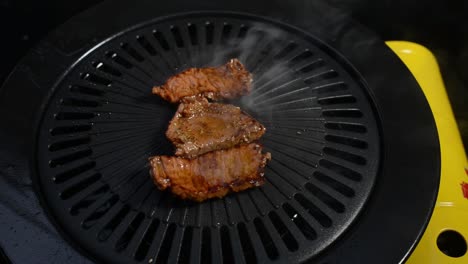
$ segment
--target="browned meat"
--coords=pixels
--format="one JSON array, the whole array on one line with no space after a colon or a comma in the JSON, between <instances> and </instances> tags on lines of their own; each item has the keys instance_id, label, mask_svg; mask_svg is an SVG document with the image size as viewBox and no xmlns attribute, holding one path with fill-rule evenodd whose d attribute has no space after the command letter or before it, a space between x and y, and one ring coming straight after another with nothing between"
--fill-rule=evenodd
<instances>
[{"instance_id":1,"label":"browned meat","mask_svg":"<svg viewBox=\"0 0 468 264\"><path fill-rule=\"evenodd\" d=\"M225 149L241 144L246 144L254 141L260 138L265 132L265 127L257 121L233 105L216 103L209 103L206 98L185 98L179 106L177 111L168 128L166 135L173 143L176 147L176 155L191 158L211 151Z\"/></svg>"},{"instance_id":2,"label":"browned meat","mask_svg":"<svg viewBox=\"0 0 468 264\"><path fill-rule=\"evenodd\" d=\"M264 168L271 157L270 153L262 153L262 147L256 143L252 143L225 150L221 150L207 153L194 159L187 159L179 157L157 156L150 158L150 162L151 168L150 172L156 185L162 190L169 189L176 195L184 199L191 199L199 202L208 199L216 197L222 197L231 192L238 192L256 186L261 186L264 182Z\"/></svg>"},{"instance_id":3,"label":"browned meat","mask_svg":"<svg viewBox=\"0 0 468 264\"><path fill-rule=\"evenodd\" d=\"M169 78L164 85L153 87L152 92L160 96L164 99L173 103L179 102L184 97L196 95L200 95L214 100L219 99L231 99L246 94L250 92L252 79L251 75L245 68L239 60L235 59L231 59L227 64L218 67L202 68L191 68Z\"/></svg>"}]
</instances>

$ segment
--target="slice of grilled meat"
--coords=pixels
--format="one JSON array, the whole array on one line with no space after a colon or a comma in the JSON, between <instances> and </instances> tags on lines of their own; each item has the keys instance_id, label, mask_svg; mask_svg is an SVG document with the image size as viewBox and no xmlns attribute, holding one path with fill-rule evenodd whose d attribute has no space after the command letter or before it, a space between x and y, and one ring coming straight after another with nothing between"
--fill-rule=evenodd
<instances>
[{"instance_id":1,"label":"slice of grilled meat","mask_svg":"<svg viewBox=\"0 0 468 264\"><path fill-rule=\"evenodd\" d=\"M187 159L179 157L159 156L151 157L150 162L151 168L150 172L157 187L162 190L169 189L177 196L184 199L190 199L200 202L211 198L222 197L231 192L238 192L256 186L261 186L264 182L264 168L271 157L270 153L262 153L262 147L256 143L239 146L225 150L221 150L207 153L194 159Z\"/></svg>"},{"instance_id":2,"label":"slice of grilled meat","mask_svg":"<svg viewBox=\"0 0 468 264\"><path fill-rule=\"evenodd\" d=\"M206 98L187 98L182 101L166 132L167 137L176 147L175 155L190 158L212 151L230 148L237 145L249 143L259 139L265 132L265 127L247 114L240 110L240 108L229 104L209 103Z\"/></svg>"},{"instance_id":3,"label":"slice of grilled meat","mask_svg":"<svg viewBox=\"0 0 468 264\"><path fill-rule=\"evenodd\" d=\"M245 68L243 64L237 59L231 59L227 64L218 67L198 68L191 68L169 78L164 85L153 87L152 92L160 96L164 99L173 103L179 102L183 98L189 96L200 95L214 100L221 99L232 99L248 93L251 88L252 76Z\"/></svg>"}]
</instances>

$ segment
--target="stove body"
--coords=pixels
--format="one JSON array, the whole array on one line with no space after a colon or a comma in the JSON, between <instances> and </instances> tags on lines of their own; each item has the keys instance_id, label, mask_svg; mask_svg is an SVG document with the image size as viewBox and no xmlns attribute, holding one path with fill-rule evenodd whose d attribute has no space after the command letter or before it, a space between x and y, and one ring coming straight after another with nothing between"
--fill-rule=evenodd
<instances>
[{"instance_id":1,"label":"stove body","mask_svg":"<svg viewBox=\"0 0 468 264\"><path fill-rule=\"evenodd\" d=\"M448 231L456 231L466 238L468 234L467 226L462 219L466 219L468 210L467 197L464 190L464 184L467 180L466 161L466 155L451 108L439 70L436 59L429 50L417 44L406 42L390 41L386 43L396 52L412 73L420 85L431 107L437 125L441 151L441 177L439 191L436 204L428 226L421 240L409 259L407 263L465 263L467 256L463 252L465 247L462 242L455 239L450 242L455 249L453 253L456 257L451 257L443 253L440 245L441 233Z\"/></svg>"}]
</instances>

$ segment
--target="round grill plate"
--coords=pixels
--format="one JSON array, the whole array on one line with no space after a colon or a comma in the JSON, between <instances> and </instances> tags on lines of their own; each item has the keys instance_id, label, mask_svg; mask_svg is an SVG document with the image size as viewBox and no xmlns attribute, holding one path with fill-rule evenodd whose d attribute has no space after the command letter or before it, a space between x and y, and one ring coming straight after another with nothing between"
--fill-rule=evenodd
<instances>
[{"instance_id":1,"label":"round grill plate","mask_svg":"<svg viewBox=\"0 0 468 264\"><path fill-rule=\"evenodd\" d=\"M247 15L220 13L199 13L172 16L153 21L115 36L94 48L72 66L57 83L44 111L37 136L35 157L42 194L56 222L83 248L100 260L111 263L200 263L261 263L274 260L286 263L311 258L324 250L340 237L358 216L371 192L377 173L380 150L378 128L372 100L358 74L338 54L310 35L291 26ZM272 157L265 174L267 181L264 186L202 203L182 201L156 189L148 174L147 158L153 155L172 155L173 147L164 134L175 111L174 106L151 94L151 86L162 84L169 77L189 67L219 66L231 58L239 58L254 75L254 88L251 94L233 102L252 115L268 128L261 142Z\"/></svg>"}]
</instances>

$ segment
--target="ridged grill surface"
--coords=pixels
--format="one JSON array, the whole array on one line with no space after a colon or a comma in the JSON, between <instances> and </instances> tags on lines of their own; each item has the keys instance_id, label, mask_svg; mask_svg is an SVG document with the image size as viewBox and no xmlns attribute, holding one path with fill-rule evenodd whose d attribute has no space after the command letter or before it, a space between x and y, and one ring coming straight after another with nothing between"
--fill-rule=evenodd
<instances>
[{"instance_id":1,"label":"ridged grill surface","mask_svg":"<svg viewBox=\"0 0 468 264\"><path fill-rule=\"evenodd\" d=\"M311 258L329 246L348 228L364 205L375 180L380 156L378 131L371 100L364 85L349 65L330 49L305 33L285 25L245 15L200 13L196 15L181 15L154 21L117 35L91 51L71 68L58 83L45 109L37 138L37 173L46 202L59 226L80 246L92 256L109 263L261 263L271 261L289 263ZM264 186L202 203L185 202L173 197L170 193L158 191L149 178L147 160L148 156L173 153L173 147L164 134L175 111L174 106L151 94L151 86L162 84L170 76L190 67L215 66L238 57L254 75L254 88L251 94L232 103L239 105L268 128L261 142L273 158L266 170L267 181Z\"/></svg>"}]
</instances>

